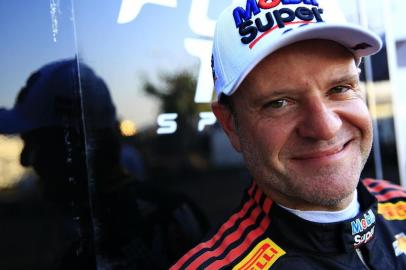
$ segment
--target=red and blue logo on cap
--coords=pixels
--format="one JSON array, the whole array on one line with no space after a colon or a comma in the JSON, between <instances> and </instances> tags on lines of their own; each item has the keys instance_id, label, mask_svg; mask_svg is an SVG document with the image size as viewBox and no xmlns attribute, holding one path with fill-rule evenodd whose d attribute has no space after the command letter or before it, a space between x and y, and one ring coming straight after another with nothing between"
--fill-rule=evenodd
<instances>
[{"instance_id":1,"label":"red and blue logo on cap","mask_svg":"<svg viewBox=\"0 0 406 270\"><path fill-rule=\"evenodd\" d=\"M238 28L242 44L249 44L250 49L263 37L276 29L281 29L288 25L296 24L302 26L312 23L319 22L323 22L322 13L323 15L323 9L319 8L319 3L315 0L274 0L270 1L262 0L247 0L245 9L242 7L236 7L233 11L233 15L236 27ZM296 5L302 3L310 7L300 6L294 10L288 7L290 5ZM273 8L272 12L269 11L264 14L262 12ZM253 16L262 15L262 18L258 17L254 20ZM275 9L281 4L285 6L279 9ZM288 29L285 32L292 30ZM262 34L258 36L261 32Z\"/></svg>"}]
</instances>

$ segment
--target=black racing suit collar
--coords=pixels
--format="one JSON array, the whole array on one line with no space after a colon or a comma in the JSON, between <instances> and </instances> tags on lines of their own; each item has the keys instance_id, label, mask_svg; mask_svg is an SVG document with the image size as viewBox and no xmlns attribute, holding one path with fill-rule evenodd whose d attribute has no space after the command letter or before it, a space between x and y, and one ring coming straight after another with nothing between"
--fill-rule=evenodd
<instances>
[{"instance_id":1,"label":"black racing suit collar","mask_svg":"<svg viewBox=\"0 0 406 270\"><path fill-rule=\"evenodd\" d=\"M357 189L359 194L358 198L360 205L360 213L352 219L340 222L326 224L307 221L293 214L274 203L273 203L268 215L270 219L269 233L274 241L286 248L292 250L299 250L303 252L323 254L337 254L345 252L350 252L357 248L359 248L366 244L370 245L374 245L375 219L377 212L377 202L374 196L371 195L360 180ZM262 209L264 201L256 200Z\"/></svg>"}]
</instances>

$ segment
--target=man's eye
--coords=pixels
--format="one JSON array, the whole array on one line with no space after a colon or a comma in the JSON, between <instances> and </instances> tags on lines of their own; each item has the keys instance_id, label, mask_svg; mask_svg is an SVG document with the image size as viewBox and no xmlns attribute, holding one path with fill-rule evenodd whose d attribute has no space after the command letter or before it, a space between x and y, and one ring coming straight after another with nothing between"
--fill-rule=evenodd
<instances>
[{"instance_id":1,"label":"man's eye","mask_svg":"<svg viewBox=\"0 0 406 270\"><path fill-rule=\"evenodd\" d=\"M329 93L330 91L330 94L339 94L344 93L350 90L350 88L345 86L337 86L335 87L331 89L330 89Z\"/></svg>"},{"instance_id":2,"label":"man's eye","mask_svg":"<svg viewBox=\"0 0 406 270\"><path fill-rule=\"evenodd\" d=\"M280 100L275 100L268 103L267 102L267 107L274 109L278 109L286 106L287 104L288 106L288 101L285 99L278 99Z\"/></svg>"}]
</instances>

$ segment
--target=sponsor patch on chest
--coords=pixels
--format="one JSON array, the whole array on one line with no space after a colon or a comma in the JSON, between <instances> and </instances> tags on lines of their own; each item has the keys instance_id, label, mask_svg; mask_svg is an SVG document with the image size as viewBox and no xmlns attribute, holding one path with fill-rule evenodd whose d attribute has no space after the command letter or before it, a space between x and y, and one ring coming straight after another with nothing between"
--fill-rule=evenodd
<instances>
[{"instance_id":1,"label":"sponsor patch on chest","mask_svg":"<svg viewBox=\"0 0 406 270\"><path fill-rule=\"evenodd\" d=\"M270 239L266 238L254 247L246 257L233 268L233 270L257 270L268 269L282 256L286 254L286 252Z\"/></svg>"},{"instance_id":2,"label":"sponsor patch on chest","mask_svg":"<svg viewBox=\"0 0 406 270\"><path fill-rule=\"evenodd\" d=\"M354 240L354 244L353 244L355 248L370 241L374 236L375 230L375 219L376 221L375 215L372 210L370 210L364 214L362 218L358 218L352 221L351 222L352 236L353 234Z\"/></svg>"}]
</instances>

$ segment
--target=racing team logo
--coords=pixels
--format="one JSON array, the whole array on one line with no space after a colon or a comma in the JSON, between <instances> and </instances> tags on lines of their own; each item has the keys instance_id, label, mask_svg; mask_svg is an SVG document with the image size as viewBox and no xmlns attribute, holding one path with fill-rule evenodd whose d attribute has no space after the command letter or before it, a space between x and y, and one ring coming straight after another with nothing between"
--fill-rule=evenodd
<instances>
[{"instance_id":1,"label":"racing team logo","mask_svg":"<svg viewBox=\"0 0 406 270\"><path fill-rule=\"evenodd\" d=\"M400 233L395 236L396 240L393 242L393 246L395 253L396 256L405 255L406 255L406 236L404 233Z\"/></svg>"}]
</instances>

